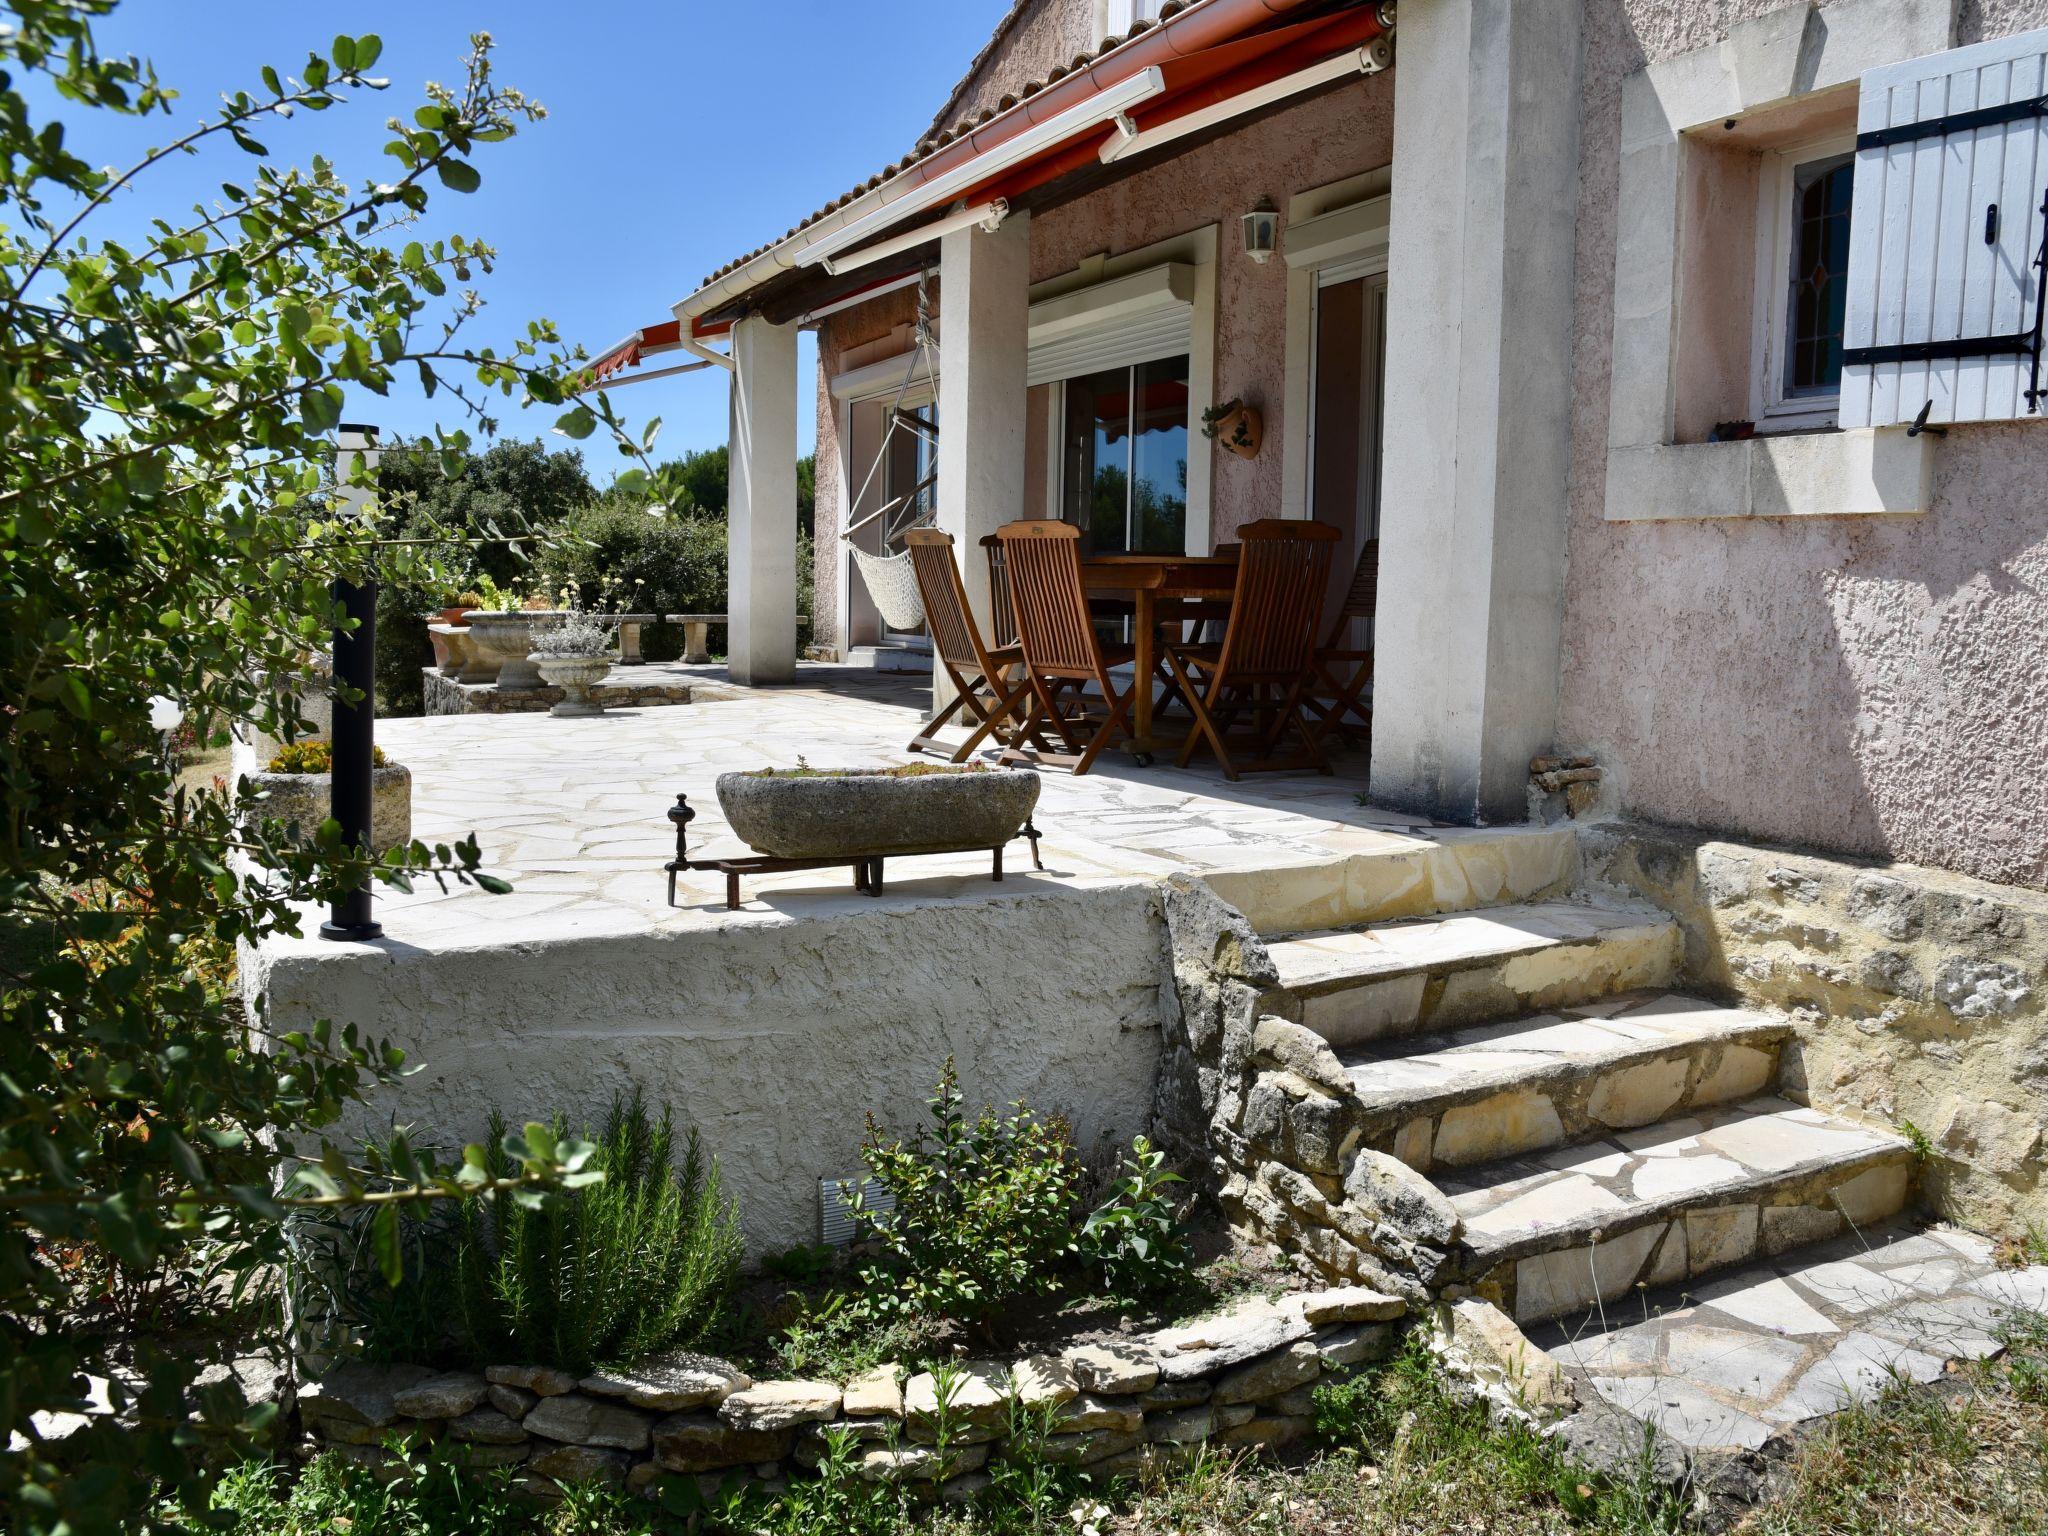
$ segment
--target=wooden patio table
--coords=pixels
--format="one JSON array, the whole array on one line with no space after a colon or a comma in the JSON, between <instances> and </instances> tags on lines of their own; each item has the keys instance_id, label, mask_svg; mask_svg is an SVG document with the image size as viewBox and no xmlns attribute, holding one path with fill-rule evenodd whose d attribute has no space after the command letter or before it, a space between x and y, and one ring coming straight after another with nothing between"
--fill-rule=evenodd
<instances>
[{"instance_id":1,"label":"wooden patio table","mask_svg":"<svg viewBox=\"0 0 2048 1536\"><path fill-rule=\"evenodd\" d=\"M1159 652L1157 638L1161 599L1167 599L1169 610L1175 601L1229 602L1235 587L1238 547L1231 544L1213 555L1155 554L1101 554L1084 557L1080 563L1084 589L1090 596L1131 598L1134 603L1134 662L1137 684L1133 705L1131 752L1152 751L1153 706L1152 679Z\"/></svg>"}]
</instances>

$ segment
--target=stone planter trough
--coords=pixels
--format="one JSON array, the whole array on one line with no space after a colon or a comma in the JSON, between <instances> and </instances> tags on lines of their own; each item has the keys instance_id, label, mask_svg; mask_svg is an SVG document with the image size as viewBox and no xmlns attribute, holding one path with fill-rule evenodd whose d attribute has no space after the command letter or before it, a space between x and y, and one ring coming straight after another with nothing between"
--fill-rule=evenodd
<instances>
[{"instance_id":1,"label":"stone planter trough","mask_svg":"<svg viewBox=\"0 0 2048 1536\"><path fill-rule=\"evenodd\" d=\"M1001 847L1020 832L1037 802L1041 784L1036 773L1015 770L934 772L910 776L856 770L802 775L721 774L715 788L732 833L760 853L782 859L848 859Z\"/></svg>"},{"instance_id":2,"label":"stone planter trough","mask_svg":"<svg viewBox=\"0 0 2048 1536\"><path fill-rule=\"evenodd\" d=\"M532 629L536 621L563 616L557 611L474 611L468 614L471 647L475 657L474 669L466 667L460 679L465 682L494 681L501 692L531 691L542 686L539 672L528 658L533 646Z\"/></svg>"},{"instance_id":3,"label":"stone planter trough","mask_svg":"<svg viewBox=\"0 0 2048 1536\"><path fill-rule=\"evenodd\" d=\"M535 657L531 658L545 684L563 689L564 698L551 707L551 714L563 717L585 717L603 714L604 706L591 692L604 678L612 665L612 657L602 655L591 657Z\"/></svg>"},{"instance_id":4,"label":"stone planter trough","mask_svg":"<svg viewBox=\"0 0 2048 1536\"><path fill-rule=\"evenodd\" d=\"M248 811L253 818L281 820L291 824L301 836L311 839L330 814L330 773L279 773L262 770L247 774L253 793L265 796L261 802L249 801ZM410 840L410 772L403 764L390 763L372 770L372 851L379 855Z\"/></svg>"}]
</instances>

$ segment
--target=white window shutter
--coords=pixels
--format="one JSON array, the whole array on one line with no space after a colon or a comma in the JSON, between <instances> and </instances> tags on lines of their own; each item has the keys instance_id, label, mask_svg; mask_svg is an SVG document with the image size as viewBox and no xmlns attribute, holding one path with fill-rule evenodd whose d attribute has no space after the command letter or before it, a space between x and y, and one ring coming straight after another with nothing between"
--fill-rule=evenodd
<instances>
[{"instance_id":1,"label":"white window shutter","mask_svg":"<svg viewBox=\"0 0 2048 1536\"><path fill-rule=\"evenodd\" d=\"M2048 384L2048 366L2037 374L2044 197L2048 197L2048 28L1887 66L1862 76L1845 324L1840 423L1845 428L1909 423L1926 408L1930 422L2025 418L2048 411L2048 399L2029 398L2029 388Z\"/></svg>"},{"instance_id":2,"label":"white window shutter","mask_svg":"<svg viewBox=\"0 0 2048 1536\"><path fill-rule=\"evenodd\" d=\"M1105 37L1121 37L1131 29L1136 13L1137 0L1107 0Z\"/></svg>"}]
</instances>

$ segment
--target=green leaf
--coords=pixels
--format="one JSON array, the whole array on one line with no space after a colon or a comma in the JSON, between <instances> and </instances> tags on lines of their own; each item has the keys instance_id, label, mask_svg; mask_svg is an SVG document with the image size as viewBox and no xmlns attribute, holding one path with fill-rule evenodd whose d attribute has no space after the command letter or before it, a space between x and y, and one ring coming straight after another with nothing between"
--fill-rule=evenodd
<instances>
[{"instance_id":1,"label":"green leaf","mask_svg":"<svg viewBox=\"0 0 2048 1536\"><path fill-rule=\"evenodd\" d=\"M373 33L360 35L354 40L355 48L355 68L359 72L372 68L380 56L383 44L380 36Z\"/></svg>"},{"instance_id":2,"label":"green leaf","mask_svg":"<svg viewBox=\"0 0 2048 1536\"><path fill-rule=\"evenodd\" d=\"M463 161L447 160L437 165L437 174L444 185L457 192L474 193L480 185L481 177L474 167Z\"/></svg>"},{"instance_id":3,"label":"green leaf","mask_svg":"<svg viewBox=\"0 0 2048 1536\"><path fill-rule=\"evenodd\" d=\"M344 34L334 37L330 50L334 65L345 71L353 71L357 66L357 50L355 40Z\"/></svg>"},{"instance_id":4,"label":"green leaf","mask_svg":"<svg viewBox=\"0 0 2048 1536\"><path fill-rule=\"evenodd\" d=\"M560 434L576 440L586 439L596 430L597 420L591 409L585 405L579 404L556 419L553 430Z\"/></svg>"},{"instance_id":5,"label":"green leaf","mask_svg":"<svg viewBox=\"0 0 2048 1536\"><path fill-rule=\"evenodd\" d=\"M404 1273L403 1256L400 1238L399 1207L393 1202L379 1207L371 1225L372 1246L382 1277L388 1287L396 1288L402 1280Z\"/></svg>"}]
</instances>

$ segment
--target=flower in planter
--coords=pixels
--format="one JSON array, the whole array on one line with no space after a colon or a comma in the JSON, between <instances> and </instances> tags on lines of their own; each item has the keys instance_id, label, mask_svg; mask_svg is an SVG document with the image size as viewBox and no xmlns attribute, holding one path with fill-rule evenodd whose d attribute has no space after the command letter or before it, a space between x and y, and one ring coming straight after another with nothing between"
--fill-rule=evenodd
<instances>
[{"instance_id":1,"label":"flower in planter","mask_svg":"<svg viewBox=\"0 0 2048 1536\"><path fill-rule=\"evenodd\" d=\"M286 744L267 766L268 772L288 774L317 774L330 772L332 765L332 746L326 740ZM374 768L387 766L388 758L381 747L373 747L372 760Z\"/></svg>"},{"instance_id":2,"label":"flower in planter","mask_svg":"<svg viewBox=\"0 0 2048 1536\"><path fill-rule=\"evenodd\" d=\"M608 655L617 626L617 620L573 609L534 623L529 655L534 660L597 658Z\"/></svg>"}]
</instances>

